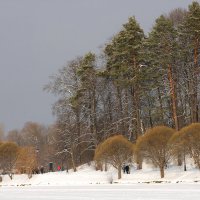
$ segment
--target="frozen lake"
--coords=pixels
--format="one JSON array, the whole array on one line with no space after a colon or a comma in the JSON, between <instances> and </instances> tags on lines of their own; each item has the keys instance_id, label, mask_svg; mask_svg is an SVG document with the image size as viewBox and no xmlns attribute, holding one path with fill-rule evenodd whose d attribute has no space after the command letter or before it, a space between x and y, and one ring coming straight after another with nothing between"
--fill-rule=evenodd
<instances>
[{"instance_id":1,"label":"frozen lake","mask_svg":"<svg viewBox=\"0 0 200 200\"><path fill-rule=\"evenodd\" d=\"M0 200L63 200L109 200L156 200L186 200L190 199L195 200L200 200L200 184L158 184L152 185L144 184L137 184L135 185L106 185L72 186L59 187L55 186L46 186L44 187L40 186L28 187L30 186L22 187L0 187Z\"/></svg>"}]
</instances>

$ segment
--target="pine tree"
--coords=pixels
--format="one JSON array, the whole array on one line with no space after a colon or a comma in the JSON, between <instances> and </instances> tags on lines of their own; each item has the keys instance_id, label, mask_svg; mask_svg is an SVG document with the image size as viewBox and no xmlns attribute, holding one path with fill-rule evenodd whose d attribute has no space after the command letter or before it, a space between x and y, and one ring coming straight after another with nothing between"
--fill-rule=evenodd
<instances>
[{"instance_id":1,"label":"pine tree","mask_svg":"<svg viewBox=\"0 0 200 200\"><path fill-rule=\"evenodd\" d=\"M77 71L77 73L80 79L80 90L82 101L82 106L84 106L85 110L86 117L88 118L90 129L91 134L92 134L96 141L95 143L97 146L98 140L99 142L101 138L98 134L97 121L97 82L96 61L96 55L90 52L89 53L85 55L82 59L79 67Z\"/></svg>"},{"instance_id":2,"label":"pine tree","mask_svg":"<svg viewBox=\"0 0 200 200\"><path fill-rule=\"evenodd\" d=\"M198 79L200 71L199 66L199 59L200 37L200 6L198 2L194 2L190 5L189 6L189 10L185 18L185 20L183 24L180 28L180 38L182 41L182 52L184 56L189 59L188 60L187 67L189 67L187 74L189 90L190 90L189 102L191 110L191 122L198 122L199 118L198 114L199 110L198 101ZM190 62L194 62L191 66Z\"/></svg>"},{"instance_id":3,"label":"pine tree","mask_svg":"<svg viewBox=\"0 0 200 200\"><path fill-rule=\"evenodd\" d=\"M107 73L111 78L116 88L116 95L118 100L119 110L121 114L120 117L122 120L125 116L124 112L125 108L122 99L124 94L124 100L130 94L131 98L130 102L132 102L132 120L131 120L134 125L134 135L132 131L131 136L130 136L132 140L137 138L142 131L141 126L141 114L140 95L141 85L143 81L142 78L141 68L142 60L142 42L144 38L144 34L138 23L136 21L134 17L130 17L128 23L123 25L123 29L117 34L115 36L110 43L106 45L105 52L107 59ZM121 132L126 132L124 126ZM125 103L128 104L128 101ZM121 125L125 126L124 124Z\"/></svg>"},{"instance_id":4,"label":"pine tree","mask_svg":"<svg viewBox=\"0 0 200 200\"><path fill-rule=\"evenodd\" d=\"M157 71L160 71L161 83L161 88L164 81L168 80L169 89L172 105L172 113L173 117L174 125L178 131L179 127L177 112L177 95L176 91L177 89L177 85L175 77L176 68L174 60L176 60L177 53L177 42L176 44L177 33L175 29L174 28L172 21L161 15L156 21L156 22L151 33L149 34L148 43L150 51L150 55L153 60L153 62L152 62L157 69ZM167 85L163 86L166 90L167 86ZM160 103L162 106L161 102L160 100Z\"/></svg>"}]
</instances>

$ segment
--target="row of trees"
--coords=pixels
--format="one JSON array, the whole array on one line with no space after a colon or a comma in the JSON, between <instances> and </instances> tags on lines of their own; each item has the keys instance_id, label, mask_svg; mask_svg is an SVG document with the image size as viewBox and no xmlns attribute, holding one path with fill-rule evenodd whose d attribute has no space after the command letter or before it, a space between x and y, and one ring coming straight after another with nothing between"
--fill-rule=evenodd
<instances>
[{"instance_id":1,"label":"row of trees","mask_svg":"<svg viewBox=\"0 0 200 200\"><path fill-rule=\"evenodd\" d=\"M193 159L195 165L200 169L200 146L199 142L200 138L200 123L193 123L177 132L173 129L165 126L158 126L150 129L146 131L146 133L138 138L135 144L132 144L128 139L121 135L112 136L101 143L96 147L94 159L96 162L98 167L102 169L103 165L107 166L107 164L110 164L118 170L118 178L121 179L121 171L123 165L131 162L138 162L139 159L142 164L143 161L150 162L156 167L160 168L160 175L162 179L164 176L164 170L169 163L176 159L178 155L181 155L184 161L184 170L186 170L186 161L185 157L187 156Z\"/></svg>"},{"instance_id":2,"label":"row of trees","mask_svg":"<svg viewBox=\"0 0 200 200\"><path fill-rule=\"evenodd\" d=\"M21 166L26 165L25 162L30 163L30 169L34 167L39 169L42 165L45 171L49 171L49 163L52 162L54 163L54 167L60 166L65 169L66 169L72 166L70 159L67 159L66 153L58 153L60 149L57 139L58 132L56 126L57 125L51 125L47 127L41 124L34 122L27 122L21 130L12 130L5 134L2 127L1 133L2 137L0 139L0 143L2 143L2 149L6 149L2 151L4 156L0 158L0 170L4 173L10 173L15 165L14 158L12 164L8 168L9 163L8 162L8 158L7 154L10 155L12 151L15 158L21 155L17 153L25 151L26 153L26 148L30 148L30 150L34 156L27 156L27 162L25 158L27 153L24 154L23 160L24 160ZM31 157L36 157L36 163L34 158L33 160L35 164L32 165L29 158L33 158ZM7 145L11 145L8 153L7 150ZM19 170L19 172L23 171L24 172L28 170ZM18 149L23 149L19 151Z\"/></svg>"},{"instance_id":3,"label":"row of trees","mask_svg":"<svg viewBox=\"0 0 200 200\"><path fill-rule=\"evenodd\" d=\"M69 62L54 75L44 89L48 92L58 95L58 99L53 108L53 112L56 116L56 121L54 125L46 127L37 123L30 122L25 124L22 130L13 130L6 136L5 140L14 142L21 147L29 146L35 149L37 157L38 165L46 166L50 161L60 165L65 165L66 168L71 167L76 171L78 165L91 161L94 156L94 152L97 146L103 141L116 133L120 133L131 142L134 142L150 128L159 125L164 125L173 128L177 131L188 124L200 121L199 114L199 74L200 70L199 66L200 58L200 6L198 2L193 2L187 10L178 9L174 10L167 15L158 17L150 33L146 35L134 17L129 18L128 22L124 24L119 32L113 36L111 40L106 43L103 48L100 56L90 52ZM3 131L0 128L0 140ZM181 153L178 157L181 165ZM138 157L138 163L140 164L140 157Z\"/></svg>"},{"instance_id":4,"label":"row of trees","mask_svg":"<svg viewBox=\"0 0 200 200\"><path fill-rule=\"evenodd\" d=\"M179 131L165 126L157 126L153 128L147 130L146 133L138 138L135 143L131 143L127 138L123 136L118 134L114 136L110 137L101 143L97 145L95 152L94 160L96 161L97 167L102 170L104 164L107 171L107 165L110 164L115 167L118 171L118 178L121 178L121 170L123 165L127 163L136 162L142 169L142 161L151 162L154 166L159 168L161 177L162 179L164 176L164 170L169 163L177 159L180 154L184 163L184 170L186 170L186 157L189 157L193 159L195 165L200 169L200 146L199 142L200 138L200 123L195 123L183 128ZM12 179L12 173L27 173L31 177L34 170L38 168L39 161L36 149L32 146L19 146L15 143L11 142L0 142L0 169L7 173Z\"/></svg>"},{"instance_id":5,"label":"row of trees","mask_svg":"<svg viewBox=\"0 0 200 200\"><path fill-rule=\"evenodd\" d=\"M94 151L98 144L114 134L119 132L130 141L133 142L149 128L158 125L164 125L173 128L177 131L188 124L199 122L199 87L200 37L200 6L198 2L193 2L186 10L178 9L174 10L167 15L163 15L157 18L151 32L146 36L138 23L134 17L129 18L128 22L123 25L121 30L109 41L105 44L100 56L90 52L83 56L74 59L52 76L50 83L45 86L45 90L58 96L58 100L53 107L53 111L57 118L56 125L55 143L59 146L58 153L67 155L72 160L74 171L77 165L90 161L94 155ZM179 156L179 164L181 164L180 154Z\"/></svg>"},{"instance_id":6,"label":"row of trees","mask_svg":"<svg viewBox=\"0 0 200 200\"><path fill-rule=\"evenodd\" d=\"M19 147L16 143L10 142L1 142L0 145L0 170L2 170L2 172L8 174L11 179L12 179L13 172L14 173L26 173L31 177L33 170L37 168L37 162L35 149L31 147Z\"/></svg>"}]
</instances>

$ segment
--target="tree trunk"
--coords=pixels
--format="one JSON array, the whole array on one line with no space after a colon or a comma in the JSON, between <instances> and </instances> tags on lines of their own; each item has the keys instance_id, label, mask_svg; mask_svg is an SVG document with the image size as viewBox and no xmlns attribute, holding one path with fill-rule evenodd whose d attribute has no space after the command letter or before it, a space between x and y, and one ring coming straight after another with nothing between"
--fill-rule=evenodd
<instances>
[{"instance_id":1,"label":"tree trunk","mask_svg":"<svg viewBox=\"0 0 200 200\"><path fill-rule=\"evenodd\" d=\"M105 161L105 166L104 171L107 171L108 169L107 161L106 163Z\"/></svg>"},{"instance_id":2,"label":"tree trunk","mask_svg":"<svg viewBox=\"0 0 200 200\"><path fill-rule=\"evenodd\" d=\"M186 161L185 156L186 158L185 152L185 148L184 151L183 155L184 165L184 171L187 171L186 165Z\"/></svg>"},{"instance_id":3,"label":"tree trunk","mask_svg":"<svg viewBox=\"0 0 200 200\"><path fill-rule=\"evenodd\" d=\"M194 65L196 69L197 71L198 69L198 54L199 42L199 38L196 38L195 41L194 55Z\"/></svg>"},{"instance_id":4,"label":"tree trunk","mask_svg":"<svg viewBox=\"0 0 200 200\"><path fill-rule=\"evenodd\" d=\"M192 108L192 121L193 123L198 122L199 115L198 111L199 113L198 100L198 76L199 72L198 65L198 59L199 53L198 55L199 42L199 38L197 38L195 39L194 56L194 67L192 81L193 85L192 83L193 90L192 90L193 92L191 96Z\"/></svg>"},{"instance_id":5,"label":"tree trunk","mask_svg":"<svg viewBox=\"0 0 200 200\"><path fill-rule=\"evenodd\" d=\"M118 119L122 119L124 118L123 110L122 99L121 91L119 87L117 85L117 92L118 106L119 112L120 114ZM120 132L125 135L125 128L124 121L122 120L120 126Z\"/></svg>"},{"instance_id":6,"label":"tree trunk","mask_svg":"<svg viewBox=\"0 0 200 200\"><path fill-rule=\"evenodd\" d=\"M161 178L164 178L164 166L160 166L160 174Z\"/></svg>"},{"instance_id":7,"label":"tree trunk","mask_svg":"<svg viewBox=\"0 0 200 200\"><path fill-rule=\"evenodd\" d=\"M138 155L136 156L137 170L141 170L142 168L142 164L143 160L140 154L138 152Z\"/></svg>"},{"instance_id":8,"label":"tree trunk","mask_svg":"<svg viewBox=\"0 0 200 200\"><path fill-rule=\"evenodd\" d=\"M174 123L176 131L180 130L179 129L179 126L177 114L177 100L176 95L177 97L175 90L175 85L172 73L172 66L170 65L168 65L168 76L170 87L170 92L172 104L172 110Z\"/></svg>"},{"instance_id":9,"label":"tree trunk","mask_svg":"<svg viewBox=\"0 0 200 200\"><path fill-rule=\"evenodd\" d=\"M138 137L141 133L141 124L140 107L140 99L138 91L140 90L140 87L138 83L137 76L135 82L134 80L134 85L132 87L133 103L133 121L136 122L132 124L135 124L135 136L134 140L137 140ZM135 54L133 57L133 72L138 72L139 68L139 64L138 66L137 61Z\"/></svg>"},{"instance_id":10,"label":"tree trunk","mask_svg":"<svg viewBox=\"0 0 200 200\"><path fill-rule=\"evenodd\" d=\"M190 89L191 93L190 98L191 116L191 123L195 123L198 122L198 106L197 93L198 93L197 89L197 85L198 83L197 78L194 72L193 75L190 85Z\"/></svg>"},{"instance_id":11,"label":"tree trunk","mask_svg":"<svg viewBox=\"0 0 200 200\"><path fill-rule=\"evenodd\" d=\"M121 170L122 166L120 166L122 165L118 166L118 179L121 179Z\"/></svg>"},{"instance_id":12,"label":"tree trunk","mask_svg":"<svg viewBox=\"0 0 200 200\"><path fill-rule=\"evenodd\" d=\"M177 160L177 164L178 166L182 166L182 158L181 153L178 153Z\"/></svg>"},{"instance_id":13,"label":"tree trunk","mask_svg":"<svg viewBox=\"0 0 200 200\"><path fill-rule=\"evenodd\" d=\"M112 111L112 101L111 97L112 99L112 95L111 91L109 91L108 100L109 101L105 103L108 105L108 110L109 120L111 124L113 120Z\"/></svg>"},{"instance_id":14,"label":"tree trunk","mask_svg":"<svg viewBox=\"0 0 200 200\"><path fill-rule=\"evenodd\" d=\"M153 127L153 123L151 111L152 107L151 109L151 103L149 97L148 97L147 101L148 99L148 111L149 119L150 127L152 128Z\"/></svg>"},{"instance_id":15,"label":"tree trunk","mask_svg":"<svg viewBox=\"0 0 200 200\"><path fill-rule=\"evenodd\" d=\"M76 130L78 134L78 144L80 141L81 130L80 121L80 115L79 110L77 107L75 112L76 114L76 129L78 130ZM81 154L82 156L81 151L81 147L79 144L77 148L79 159L79 164L83 163L82 162L82 159Z\"/></svg>"},{"instance_id":16,"label":"tree trunk","mask_svg":"<svg viewBox=\"0 0 200 200\"><path fill-rule=\"evenodd\" d=\"M124 105L125 103L124 108L124 117L128 119L129 115L129 102L128 95L128 91L126 88L125 93ZM128 139L129 135L128 132L129 134L129 128L131 125L131 123L129 119L130 124L126 122L129 120L126 120L124 124L125 126L125 135Z\"/></svg>"},{"instance_id":17,"label":"tree trunk","mask_svg":"<svg viewBox=\"0 0 200 200\"><path fill-rule=\"evenodd\" d=\"M97 133L97 120L96 105L97 107L96 102L96 94L95 87L92 92L92 107L91 105L92 113L92 118L93 132L97 141L97 144L101 139L101 137L100 139Z\"/></svg>"},{"instance_id":18,"label":"tree trunk","mask_svg":"<svg viewBox=\"0 0 200 200\"><path fill-rule=\"evenodd\" d=\"M71 155L72 165L74 172L76 172L77 171L75 162L74 153L72 151Z\"/></svg>"},{"instance_id":19,"label":"tree trunk","mask_svg":"<svg viewBox=\"0 0 200 200\"><path fill-rule=\"evenodd\" d=\"M160 107L161 115L162 122L164 125L164 113L162 99L160 89L158 86L158 95Z\"/></svg>"},{"instance_id":20,"label":"tree trunk","mask_svg":"<svg viewBox=\"0 0 200 200\"><path fill-rule=\"evenodd\" d=\"M168 77L170 89L171 103L172 101L172 107L171 107L174 124L176 131L180 130L179 129L179 123L177 113L177 100L176 87L176 83L174 79L173 78L172 70L172 66L170 63L168 66ZM181 154L178 154L177 162L178 166L181 166L182 164L182 158Z\"/></svg>"},{"instance_id":21,"label":"tree trunk","mask_svg":"<svg viewBox=\"0 0 200 200\"><path fill-rule=\"evenodd\" d=\"M132 136L131 141L136 141L138 137L141 133L142 132L141 129L141 122L140 113L139 98L138 91L137 93L138 87L137 90L135 88L137 87L132 87L132 91L133 107L133 120L134 128L135 132L134 133L135 137Z\"/></svg>"}]
</instances>

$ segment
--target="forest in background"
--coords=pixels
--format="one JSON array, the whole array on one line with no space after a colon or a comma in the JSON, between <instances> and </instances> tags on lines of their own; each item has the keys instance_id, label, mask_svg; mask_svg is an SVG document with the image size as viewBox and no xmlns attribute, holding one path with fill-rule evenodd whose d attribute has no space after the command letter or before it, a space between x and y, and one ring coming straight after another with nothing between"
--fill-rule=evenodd
<instances>
[{"instance_id":1,"label":"forest in background","mask_svg":"<svg viewBox=\"0 0 200 200\"><path fill-rule=\"evenodd\" d=\"M178 9L172 10L169 14L158 17L155 22L149 34L145 35L143 30L134 17L130 17L127 23L123 24L121 30L116 34L104 46L99 56L89 52L70 61L54 75L50 77L50 82L45 86L44 90L58 96L58 98L53 107L53 113L56 117L56 121L53 125L46 127L40 124L32 122L27 122L21 130L11 130L3 140L15 142L19 147L24 148L27 146L34 148L36 151L30 150L30 154L35 156L36 161L34 166L47 166L49 162L61 165L65 168L73 167L75 171L77 166L93 160L96 147L108 138L117 134L122 135L132 143L136 143L137 139L146 132L150 128L161 125L173 128L177 131L192 123L196 123L200 121L200 111L199 107L200 95L199 87L200 69L200 5L197 1L188 6L188 10ZM8 163L1 158L1 168L6 168Z\"/></svg>"}]
</instances>

